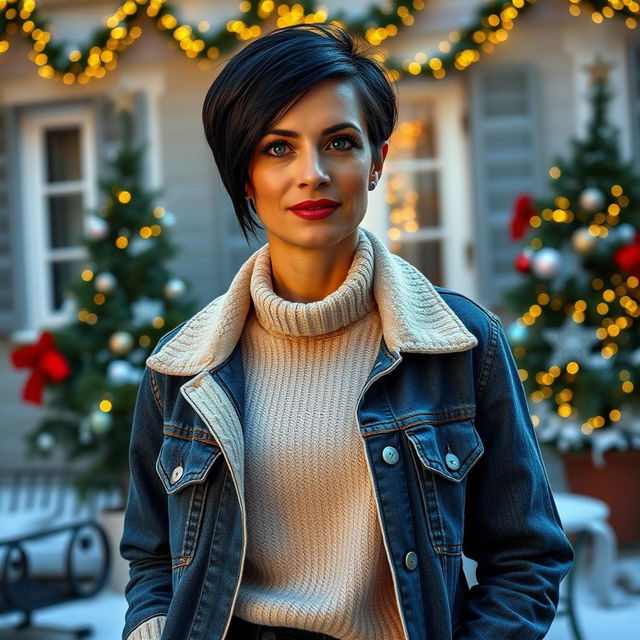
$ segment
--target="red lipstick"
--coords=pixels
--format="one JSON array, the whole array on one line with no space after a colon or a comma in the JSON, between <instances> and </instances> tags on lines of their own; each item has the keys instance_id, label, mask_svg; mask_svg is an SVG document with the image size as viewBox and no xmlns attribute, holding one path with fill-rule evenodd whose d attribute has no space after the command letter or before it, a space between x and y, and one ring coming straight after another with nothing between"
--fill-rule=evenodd
<instances>
[{"instance_id":1,"label":"red lipstick","mask_svg":"<svg viewBox=\"0 0 640 640\"><path fill-rule=\"evenodd\" d=\"M290 208L294 214L304 219L311 220L317 220L327 217L332 214L341 203L330 199L321 199L317 200L307 200L291 206Z\"/></svg>"}]
</instances>

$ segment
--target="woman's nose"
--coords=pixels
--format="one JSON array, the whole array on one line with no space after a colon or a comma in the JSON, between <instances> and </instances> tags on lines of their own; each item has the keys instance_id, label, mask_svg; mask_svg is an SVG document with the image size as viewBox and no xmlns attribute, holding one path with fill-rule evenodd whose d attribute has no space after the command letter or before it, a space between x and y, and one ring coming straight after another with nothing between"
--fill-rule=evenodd
<instances>
[{"instance_id":1,"label":"woman's nose","mask_svg":"<svg viewBox=\"0 0 640 640\"><path fill-rule=\"evenodd\" d=\"M307 153L300 154L297 169L299 186L306 186L315 187L319 185L330 183L330 176L329 171L326 165L322 160L321 154L316 151L311 151Z\"/></svg>"}]
</instances>

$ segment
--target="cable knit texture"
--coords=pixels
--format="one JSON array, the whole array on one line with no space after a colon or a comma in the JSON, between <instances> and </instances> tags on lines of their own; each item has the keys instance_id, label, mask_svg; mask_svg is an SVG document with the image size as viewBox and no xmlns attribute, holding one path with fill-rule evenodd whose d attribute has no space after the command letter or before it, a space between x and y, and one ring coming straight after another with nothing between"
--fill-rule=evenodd
<instances>
[{"instance_id":1,"label":"cable knit texture","mask_svg":"<svg viewBox=\"0 0 640 640\"><path fill-rule=\"evenodd\" d=\"M160 640L162 635L166 619L166 616L157 616L146 621L134 629L131 634L128 635L127 640Z\"/></svg>"},{"instance_id":2,"label":"cable knit texture","mask_svg":"<svg viewBox=\"0 0 640 640\"><path fill-rule=\"evenodd\" d=\"M477 339L449 307L429 280L410 264L390 251L379 237L371 231L359 226L359 232L370 240L375 258L375 268L373 276L373 291L380 315L386 344L390 350L411 353L443 353L464 351L477 345ZM249 288L255 262L270 249L268 243L253 253L241 267L226 292L213 300L185 323L159 351L147 359L146 365L162 374L192 376L219 365L231 354L239 339L251 306Z\"/></svg>"},{"instance_id":3,"label":"cable knit texture","mask_svg":"<svg viewBox=\"0 0 640 640\"><path fill-rule=\"evenodd\" d=\"M368 236L360 230L355 256L344 282L337 290L319 302L298 303L285 300L274 293L268 247L257 256L249 285L255 311L249 313L240 339L245 373L245 469L248 542L243 578L235 608L236 615L258 624L293 627L326 633L341 640L392 640L404 638L395 593L378 519L375 498L356 418L357 401L380 348L382 326L373 292L374 252Z\"/></svg>"}]
</instances>

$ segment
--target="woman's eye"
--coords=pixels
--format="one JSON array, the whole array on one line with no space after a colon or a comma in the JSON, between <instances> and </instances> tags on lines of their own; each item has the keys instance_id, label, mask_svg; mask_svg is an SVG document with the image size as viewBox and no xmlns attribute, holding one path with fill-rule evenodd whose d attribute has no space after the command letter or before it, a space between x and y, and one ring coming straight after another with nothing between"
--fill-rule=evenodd
<instances>
[{"instance_id":1,"label":"woman's eye","mask_svg":"<svg viewBox=\"0 0 640 640\"><path fill-rule=\"evenodd\" d=\"M281 140L276 140L266 144L262 150L264 153L273 157L282 157L288 154L291 150L290 144L288 142ZM359 146L358 141L348 136L340 136L330 140L328 148L333 151L348 151Z\"/></svg>"},{"instance_id":2,"label":"woman's eye","mask_svg":"<svg viewBox=\"0 0 640 640\"><path fill-rule=\"evenodd\" d=\"M269 151L272 155L281 156L286 154L287 150L287 145L283 143L275 143L269 146Z\"/></svg>"},{"instance_id":3,"label":"woman's eye","mask_svg":"<svg viewBox=\"0 0 640 640\"><path fill-rule=\"evenodd\" d=\"M346 137L339 137L341 138L336 138L332 140L330 144L332 149L340 151L348 150L353 147L353 141Z\"/></svg>"}]
</instances>

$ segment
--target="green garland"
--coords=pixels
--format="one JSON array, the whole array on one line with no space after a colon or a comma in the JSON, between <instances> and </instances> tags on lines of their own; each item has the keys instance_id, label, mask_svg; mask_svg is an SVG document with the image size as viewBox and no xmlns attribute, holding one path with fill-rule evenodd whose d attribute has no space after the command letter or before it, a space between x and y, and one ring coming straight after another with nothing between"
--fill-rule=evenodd
<instances>
[{"instance_id":1,"label":"green garland","mask_svg":"<svg viewBox=\"0 0 640 640\"><path fill-rule=\"evenodd\" d=\"M154 20L158 29L165 33L175 47L180 47L188 57L197 60L205 67L211 65L211 60L234 50L240 41L250 40L261 34L266 21L277 15L278 24L292 24L296 22L332 22L341 24L376 47L414 22L414 14L424 8L426 0L390 0L382 5L372 5L361 17L348 19L342 11L329 17L323 9L315 10L315 0L301 0L293 4L288 0L276 4L275 0L241 1L239 14L214 31L180 21L173 6L164 0L127 0L120 4L104 25L94 30L87 43L74 49L69 42L53 41L45 18L40 15L36 0L0 0L0 54L9 48L8 38L17 34L33 40L33 49L29 55L38 67L39 75L72 84L76 82L84 84L95 78L101 78L117 66L119 54L126 50L143 32L138 23L141 17ZM448 72L465 69L484 53L490 53L498 44L506 39L515 19L537 0L493 1L479 7L473 20L463 31L454 33L441 51L428 56L423 53L416 54L413 60L385 60L396 79L405 73L440 79ZM570 0L570 11L576 15L585 3L593 9L592 16L596 22L617 16L624 18L629 29L637 27L640 10L632 3L633 9L618 0L592 0L585 2Z\"/></svg>"}]
</instances>

